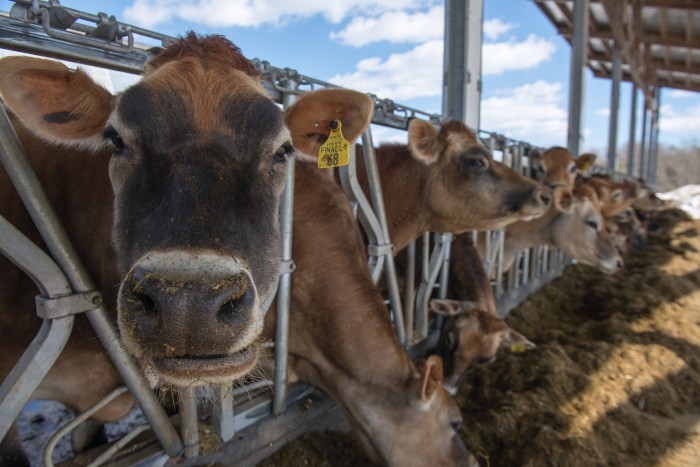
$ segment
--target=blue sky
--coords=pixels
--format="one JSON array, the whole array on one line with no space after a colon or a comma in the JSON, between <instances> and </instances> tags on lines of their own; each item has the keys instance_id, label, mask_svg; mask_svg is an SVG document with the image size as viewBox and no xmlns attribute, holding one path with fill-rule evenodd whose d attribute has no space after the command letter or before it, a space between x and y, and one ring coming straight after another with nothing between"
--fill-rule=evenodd
<instances>
[{"instance_id":1,"label":"blue sky","mask_svg":"<svg viewBox=\"0 0 700 467\"><path fill-rule=\"evenodd\" d=\"M203 33L221 33L235 42L247 56L264 59L279 67L291 67L306 75L376 94L422 110L439 113L441 109L443 2L432 0L229 0L118 0L99 2L99 9L129 23L171 35L177 35L191 29ZM531 0L484 0L483 90L481 108L481 127L542 146L566 145L570 48ZM660 142L664 144L684 145L698 142L694 134L700 131L700 94L664 89L662 97ZM594 150L602 156L607 148L611 81L594 78L587 72L582 150ZM628 142L631 84L622 83L618 142L620 146ZM64 6L95 13L95 2L86 0L63 0ZM405 140L404 135L378 130L374 140L392 139ZM12 3L3 0L3 10L7 11Z\"/></svg>"}]
</instances>

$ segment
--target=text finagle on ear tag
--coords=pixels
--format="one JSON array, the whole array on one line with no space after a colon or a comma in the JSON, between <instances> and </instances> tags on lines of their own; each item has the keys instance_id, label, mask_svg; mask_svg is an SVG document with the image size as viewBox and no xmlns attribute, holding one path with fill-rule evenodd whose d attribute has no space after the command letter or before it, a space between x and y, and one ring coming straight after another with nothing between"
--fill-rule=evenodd
<instances>
[{"instance_id":1,"label":"text finagle on ear tag","mask_svg":"<svg viewBox=\"0 0 700 467\"><path fill-rule=\"evenodd\" d=\"M340 120L333 120L331 123L331 130L328 139L320 146L318 156L318 168L330 168L348 165L349 161L349 143L344 137L342 133L342 124Z\"/></svg>"},{"instance_id":2,"label":"text finagle on ear tag","mask_svg":"<svg viewBox=\"0 0 700 467\"><path fill-rule=\"evenodd\" d=\"M512 343L511 344L511 351L515 353L521 353L526 351L526 347L524 343L518 342L514 342Z\"/></svg>"}]
</instances>

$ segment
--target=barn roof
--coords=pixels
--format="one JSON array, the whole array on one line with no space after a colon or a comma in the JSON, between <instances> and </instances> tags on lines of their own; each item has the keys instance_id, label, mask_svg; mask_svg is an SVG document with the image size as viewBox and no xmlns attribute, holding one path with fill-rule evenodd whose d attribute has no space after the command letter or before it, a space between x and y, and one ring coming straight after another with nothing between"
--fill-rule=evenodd
<instances>
[{"instance_id":1,"label":"barn roof","mask_svg":"<svg viewBox=\"0 0 700 467\"><path fill-rule=\"evenodd\" d=\"M587 65L596 77L612 78L613 58L613 48L615 41L620 45L623 80L634 81L647 97L651 98L655 87L664 87L696 91L700 91L700 0L589 0ZM571 44L573 33L573 0L535 0L536 4L564 38Z\"/></svg>"}]
</instances>

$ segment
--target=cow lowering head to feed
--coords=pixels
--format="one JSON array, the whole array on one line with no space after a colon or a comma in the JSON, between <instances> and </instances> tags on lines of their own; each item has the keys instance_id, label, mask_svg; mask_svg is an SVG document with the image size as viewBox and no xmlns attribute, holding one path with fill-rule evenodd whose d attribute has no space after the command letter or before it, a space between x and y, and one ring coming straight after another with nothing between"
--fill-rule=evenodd
<instances>
[{"instance_id":1,"label":"cow lowering head to feed","mask_svg":"<svg viewBox=\"0 0 700 467\"><path fill-rule=\"evenodd\" d=\"M258 73L237 47L221 36L202 37L192 33L165 48L146 65L142 80L118 96L112 96L80 70L73 71L57 61L26 57L8 57L0 60L0 88L5 104L32 133L50 144L76 148L75 158L85 157L78 172L65 175L64 184L80 191L59 196L57 208L64 222L81 215L81 204L101 203L103 209L113 213L110 226L99 225L100 219L95 219L93 240L104 250L97 280L109 300L114 284L121 283L118 294L118 321L124 347L152 369L157 378L175 386L225 382L242 377L254 367L258 353L256 343L263 326L262 302L274 291L280 262L279 202L284 183L285 159L296 153L281 110L263 91ZM318 118L344 118L347 138L352 138L352 125L358 94L341 91L345 106L307 99ZM93 172L104 170L107 164L114 198L100 191L101 200L91 200L90 179L105 179ZM104 231L111 235L114 257L109 252L109 240L98 236ZM54 165L51 152L45 152L41 164ZM50 174L44 183L56 185ZM86 149L97 153L88 157L84 153Z\"/></svg>"}]
</instances>

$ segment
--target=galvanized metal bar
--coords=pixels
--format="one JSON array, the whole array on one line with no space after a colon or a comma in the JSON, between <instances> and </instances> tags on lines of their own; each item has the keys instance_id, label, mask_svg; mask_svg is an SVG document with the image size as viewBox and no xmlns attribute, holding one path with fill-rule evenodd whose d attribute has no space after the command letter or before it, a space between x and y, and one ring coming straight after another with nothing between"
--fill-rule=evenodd
<instances>
[{"instance_id":1,"label":"galvanized metal bar","mask_svg":"<svg viewBox=\"0 0 700 467\"><path fill-rule=\"evenodd\" d=\"M444 245L445 250L444 259L441 268L439 285L438 294L438 298L443 299L447 298L448 289L449 269L450 265L451 243L454 236L450 233L441 233L441 241Z\"/></svg>"},{"instance_id":2,"label":"galvanized metal bar","mask_svg":"<svg viewBox=\"0 0 700 467\"><path fill-rule=\"evenodd\" d=\"M504 246L505 230L499 230L497 236L498 234L498 241L497 245L498 251L497 257L496 280L496 287L495 294L497 299L504 291L503 281L504 257L503 253L504 251Z\"/></svg>"},{"instance_id":3,"label":"galvanized metal bar","mask_svg":"<svg viewBox=\"0 0 700 467\"><path fill-rule=\"evenodd\" d=\"M661 88L656 87L654 97L655 98L654 105L654 109L652 117L652 127L650 140L651 142L650 146L649 165L647 171L649 182L655 186L657 181L658 153L659 120L660 104L660 97Z\"/></svg>"},{"instance_id":4,"label":"galvanized metal bar","mask_svg":"<svg viewBox=\"0 0 700 467\"><path fill-rule=\"evenodd\" d=\"M416 256L416 243L414 239L406 248L406 266L404 282L404 298L403 300L405 321L404 319L405 331L409 345L413 343L412 340L414 326L415 298L415 278Z\"/></svg>"},{"instance_id":5,"label":"galvanized metal bar","mask_svg":"<svg viewBox=\"0 0 700 467\"><path fill-rule=\"evenodd\" d=\"M351 203L356 203L357 207L357 217L365 232L368 238L368 253L370 257L369 263L373 282L377 284L381 276L385 262L386 252L380 253L380 249L384 249L388 248L391 253L391 245L387 243L387 240L381 225L357 178L356 163L356 147L353 143L350 148L349 162L347 166L339 167L338 172L339 177L344 190L348 196Z\"/></svg>"},{"instance_id":6,"label":"galvanized metal bar","mask_svg":"<svg viewBox=\"0 0 700 467\"><path fill-rule=\"evenodd\" d=\"M637 102L638 98L637 85L635 81L632 85L631 98L630 124L627 163L627 169L626 171L627 177L632 178L634 177L636 146L636 134L637 112Z\"/></svg>"},{"instance_id":7,"label":"galvanized metal bar","mask_svg":"<svg viewBox=\"0 0 700 467\"><path fill-rule=\"evenodd\" d=\"M385 245L390 243L389 232L381 185L371 132L369 128L362 135L363 154L367 176L370 195L375 214L379 220L384 236ZM399 340L404 347L407 343L405 331L404 319L394 260L392 251L385 253L385 278L391 306L393 313L394 323Z\"/></svg>"},{"instance_id":8,"label":"galvanized metal bar","mask_svg":"<svg viewBox=\"0 0 700 467\"><path fill-rule=\"evenodd\" d=\"M429 313L429 302L441 269L444 259L445 252L444 243L437 243L433 249L430 259L428 270L428 277L426 282L421 281L418 290L416 300L416 331L421 338L428 337Z\"/></svg>"},{"instance_id":9,"label":"galvanized metal bar","mask_svg":"<svg viewBox=\"0 0 700 467\"><path fill-rule=\"evenodd\" d=\"M578 0L573 3L574 17L571 58L568 125L567 147L572 154L578 155L581 138L581 131L583 116L583 99L585 87L585 69L587 60L588 16L589 0Z\"/></svg>"},{"instance_id":10,"label":"galvanized metal bar","mask_svg":"<svg viewBox=\"0 0 700 467\"><path fill-rule=\"evenodd\" d=\"M214 386L214 390L216 405L211 409L212 417L212 423L223 442L227 442L235 436L234 415L234 391L231 383L226 385L218 385Z\"/></svg>"},{"instance_id":11,"label":"galvanized metal bar","mask_svg":"<svg viewBox=\"0 0 700 467\"><path fill-rule=\"evenodd\" d=\"M178 405L181 422L181 431L184 448L184 457L190 459L196 457L199 452L199 438L198 425L197 402L196 389L192 385L179 390L179 398Z\"/></svg>"},{"instance_id":12,"label":"galvanized metal bar","mask_svg":"<svg viewBox=\"0 0 700 467\"><path fill-rule=\"evenodd\" d=\"M289 316L291 301L291 273L285 271L280 278L277 295L275 346L275 364L273 414L278 415L283 411L286 404L288 377L288 350ZM282 245L282 261L292 261L292 246L295 162L293 158L288 158L286 162L286 182L281 203Z\"/></svg>"},{"instance_id":13,"label":"galvanized metal bar","mask_svg":"<svg viewBox=\"0 0 700 467\"><path fill-rule=\"evenodd\" d=\"M607 165L608 173L614 174L617 167L617 143L618 121L620 98L620 83L622 78L621 57L620 47L616 43L613 47L613 59L612 82L610 111L609 130L608 146Z\"/></svg>"},{"instance_id":14,"label":"galvanized metal bar","mask_svg":"<svg viewBox=\"0 0 700 467\"><path fill-rule=\"evenodd\" d=\"M139 425L126 434L98 456L91 462L86 467L97 467L102 465L107 461L115 454L142 433L151 428L147 425Z\"/></svg>"},{"instance_id":15,"label":"galvanized metal bar","mask_svg":"<svg viewBox=\"0 0 700 467\"><path fill-rule=\"evenodd\" d=\"M444 29L445 33L443 57L443 100L442 104L443 118L447 120L453 119L464 120L466 113L466 89L469 78L467 66L467 57L468 49L467 44L468 2L460 0L446 0L444 9L445 19Z\"/></svg>"},{"instance_id":16,"label":"galvanized metal bar","mask_svg":"<svg viewBox=\"0 0 700 467\"><path fill-rule=\"evenodd\" d=\"M61 224L27 158L7 115L3 107L0 113L0 158L50 252L65 275L74 291L80 293L95 290L96 287L78 256ZM140 401L144 413L167 454L172 457L178 456L182 449L182 443L140 370L122 347L114 330L114 322L109 318L106 306L102 305L97 309L86 312L87 317L111 359L133 395Z\"/></svg>"},{"instance_id":17,"label":"galvanized metal bar","mask_svg":"<svg viewBox=\"0 0 700 467\"><path fill-rule=\"evenodd\" d=\"M648 103L647 99L644 99L644 104L642 120L642 130L640 150L639 164L639 168L638 177L646 178L647 158L647 145L648 123L648 116L649 110Z\"/></svg>"},{"instance_id":18,"label":"galvanized metal bar","mask_svg":"<svg viewBox=\"0 0 700 467\"><path fill-rule=\"evenodd\" d=\"M73 324L73 315L55 320L44 320L38 333L15 366L0 386L0 441L5 436L24 406L29 400L62 351L70 336ZM39 248L4 218L0 215L0 252L31 277L44 297L56 297L67 296L72 292L66 278L50 257Z\"/></svg>"},{"instance_id":19,"label":"galvanized metal bar","mask_svg":"<svg viewBox=\"0 0 700 467\"><path fill-rule=\"evenodd\" d=\"M127 388L122 386L114 390L82 413L59 429L48 441L43 454L43 462L46 467L53 467L52 454L56 445L61 438L73 429L82 423L95 413L104 407L109 403L121 395L127 392Z\"/></svg>"}]
</instances>

